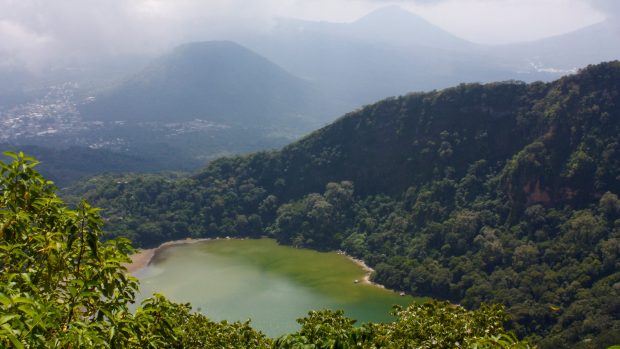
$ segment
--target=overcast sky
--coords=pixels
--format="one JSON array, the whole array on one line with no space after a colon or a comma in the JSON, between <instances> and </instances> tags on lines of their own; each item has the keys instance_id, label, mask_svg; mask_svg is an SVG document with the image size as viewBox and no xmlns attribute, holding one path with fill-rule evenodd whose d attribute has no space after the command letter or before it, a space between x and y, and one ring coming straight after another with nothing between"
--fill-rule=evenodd
<instances>
[{"instance_id":1,"label":"overcast sky","mask_svg":"<svg viewBox=\"0 0 620 349\"><path fill-rule=\"evenodd\" d=\"M0 65L26 62L32 69L63 57L72 56L79 57L84 53L104 52L111 54L155 52L183 42L199 40L226 39L236 32L247 30L269 30L274 18L284 17L341 22L351 22L377 8L396 4L461 37L474 42L492 44L527 41L571 31L613 17L620 12L620 0L402 0L398 1L376 0L0 0Z\"/></svg>"}]
</instances>

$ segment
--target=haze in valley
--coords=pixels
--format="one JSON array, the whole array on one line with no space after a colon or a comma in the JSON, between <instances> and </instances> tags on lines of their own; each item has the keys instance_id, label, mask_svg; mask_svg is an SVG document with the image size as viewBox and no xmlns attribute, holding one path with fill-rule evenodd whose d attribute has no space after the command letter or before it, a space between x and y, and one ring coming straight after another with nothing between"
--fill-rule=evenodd
<instances>
[{"instance_id":1,"label":"haze in valley","mask_svg":"<svg viewBox=\"0 0 620 349\"><path fill-rule=\"evenodd\" d=\"M352 0L255 0L175 1L153 0L122 1L66 0L49 2L32 0L0 1L0 143L9 149L27 148L35 154L51 160L42 167L55 168L47 174L59 182L106 170L119 171L142 169L149 171L196 169L218 156L279 148L357 108L388 97L449 87L463 83L515 80L528 82L553 80L589 65L620 58L619 2L609 0L417 0L406 1ZM69 148L98 164L97 170L53 155L56 150Z\"/></svg>"}]
</instances>

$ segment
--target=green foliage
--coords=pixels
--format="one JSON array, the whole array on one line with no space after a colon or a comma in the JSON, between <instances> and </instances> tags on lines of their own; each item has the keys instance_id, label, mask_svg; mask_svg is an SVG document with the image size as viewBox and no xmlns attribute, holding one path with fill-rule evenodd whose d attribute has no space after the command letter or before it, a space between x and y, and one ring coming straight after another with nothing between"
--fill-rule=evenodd
<instances>
[{"instance_id":1,"label":"green foliage","mask_svg":"<svg viewBox=\"0 0 620 349\"><path fill-rule=\"evenodd\" d=\"M202 314L191 312L190 304L178 304L172 303L158 295L148 300L136 311L135 322L146 328L148 333L166 334L148 343L142 340L139 347L144 348L148 345L154 348L213 348L255 348L260 349L271 348L272 341L260 332L253 329L248 322L238 322L230 323L225 321L219 322L212 321Z\"/></svg>"},{"instance_id":2,"label":"green foliage","mask_svg":"<svg viewBox=\"0 0 620 349\"><path fill-rule=\"evenodd\" d=\"M51 183L42 178L32 167L37 163L22 154L5 153L15 160L9 164L0 163L2 178L0 189L0 256L2 272L0 276L0 296L2 300L2 325L0 336L4 345L25 346L100 346L105 341L117 341L124 344L127 340L122 328L116 329L115 323L130 315L126 304L133 300L137 285L136 280L124 273L121 264L128 261L127 254L131 249L128 240L111 241L104 244L99 242L102 222L96 210L83 202L74 210L70 210L55 196Z\"/></svg>"},{"instance_id":3,"label":"green foliage","mask_svg":"<svg viewBox=\"0 0 620 349\"><path fill-rule=\"evenodd\" d=\"M56 186L63 187L74 183L80 179L103 173L152 172L191 170L200 166L192 162L191 157L177 154L166 154L162 148L157 151L159 158L147 157L143 151L135 151L139 156L114 152L103 149L93 149L74 146L67 148L59 148L44 146L18 146L0 143L0 149L8 150L17 149L36 158L42 162L36 167L46 178L53 181ZM0 154L0 160L11 161L10 157L4 158ZM137 141L134 136L132 142Z\"/></svg>"},{"instance_id":4,"label":"green foliage","mask_svg":"<svg viewBox=\"0 0 620 349\"><path fill-rule=\"evenodd\" d=\"M272 232L279 242L296 246L306 246L318 248L331 247L337 247L342 237L339 233L345 230L349 223L348 219L352 216L351 205L353 201L353 184L347 181L339 183L328 183L324 194L309 194L301 200L280 206L277 211L277 215Z\"/></svg>"},{"instance_id":5,"label":"green foliage","mask_svg":"<svg viewBox=\"0 0 620 349\"><path fill-rule=\"evenodd\" d=\"M485 344L498 337L502 337L515 347L529 348L526 342L520 343L511 335L505 332L503 325L508 318L502 306L488 306L483 304L478 310L468 311L462 307L443 302L430 302L422 305L412 305L404 309L397 309L394 313L398 320L387 326L387 330L380 335L383 341L380 347L403 348L449 348L462 347L467 348Z\"/></svg>"},{"instance_id":6,"label":"green foliage","mask_svg":"<svg viewBox=\"0 0 620 349\"><path fill-rule=\"evenodd\" d=\"M513 334L505 331L502 325L508 317L501 306L491 306L483 305L476 311L467 311L462 307L443 302L432 301L424 304L413 304L406 308L395 308L396 321L382 324L366 324L361 327L353 327L354 320L346 318L341 311L314 311L309 313L307 317L297 320L303 327L296 333L281 337L276 342L277 348L413 348L530 348L529 343L518 341Z\"/></svg>"},{"instance_id":7,"label":"green foliage","mask_svg":"<svg viewBox=\"0 0 620 349\"><path fill-rule=\"evenodd\" d=\"M189 304L172 303L159 294L147 299L132 313L128 308L138 288L137 280L128 274L122 264L129 261L128 254L133 251L126 238L100 242L102 221L97 210L82 201L75 210L70 209L55 195L53 185L34 170L35 160L24 155L6 152L14 161L8 164L0 162L0 333L0 346L19 348L265 348L372 348L439 347L470 346L484 340L487 344L506 334L502 325L507 318L501 307L484 307L471 313L458 306L435 302L396 310L397 321L385 324L368 324L360 328L352 327L355 321L345 317L342 311L312 311L307 318L300 319L301 331L273 341L252 328L248 322L213 322L204 315L192 312ZM334 207L345 205L353 193L350 183L328 185L325 197ZM509 343L526 347L527 343L520 343L508 336Z\"/></svg>"},{"instance_id":8,"label":"green foliage","mask_svg":"<svg viewBox=\"0 0 620 349\"><path fill-rule=\"evenodd\" d=\"M338 311L325 310L321 311L312 311L308 313L308 317L302 318L297 320L302 328L296 333L283 336L276 341L275 346L279 348L341 348L354 347L351 342L352 338L359 331L353 327L355 321L345 317L343 311Z\"/></svg>"},{"instance_id":9,"label":"green foliage","mask_svg":"<svg viewBox=\"0 0 620 349\"><path fill-rule=\"evenodd\" d=\"M102 221L96 209L82 201L75 210L69 209L55 194L53 185L34 170L35 160L25 155L8 152L4 154L14 160L8 164L0 162L0 347L31 348L56 347L60 348L103 347L120 348L221 347L224 341L233 347L267 347L270 342L260 333L243 324L213 323L204 316L189 313L189 306L175 304L158 295L145 301L133 314L128 307L133 302L138 286L136 279L128 274L122 264L129 262L128 253L133 251L128 239L119 239L100 242Z\"/></svg>"},{"instance_id":10,"label":"green foliage","mask_svg":"<svg viewBox=\"0 0 620 349\"><path fill-rule=\"evenodd\" d=\"M419 295L449 300L474 310L482 302L503 304L512 318L509 325L520 338L530 336L542 347L605 347L619 342L620 318L616 299L620 299L620 204L617 197L620 193L620 61L590 67L551 83L522 83L468 84L445 90L387 99L344 116L334 123L279 151L218 159L194 176L173 180L157 176L100 177L80 184L70 194L86 197L104 209L109 237L127 235L143 247L190 236L247 236L270 235L287 244L324 249L341 249L363 260L376 270L374 280L391 288Z\"/></svg>"}]
</instances>

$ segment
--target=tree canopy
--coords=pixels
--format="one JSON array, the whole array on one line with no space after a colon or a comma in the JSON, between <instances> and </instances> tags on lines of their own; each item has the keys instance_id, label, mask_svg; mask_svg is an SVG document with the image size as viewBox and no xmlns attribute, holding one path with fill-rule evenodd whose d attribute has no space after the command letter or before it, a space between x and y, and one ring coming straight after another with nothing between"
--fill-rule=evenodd
<instances>
[{"instance_id":1,"label":"tree canopy","mask_svg":"<svg viewBox=\"0 0 620 349\"><path fill-rule=\"evenodd\" d=\"M390 98L357 110L279 151L217 159L194 175L173 179L161 176L105 176L83 181L67 194L87 198L103 209L108 237L127 236L140 246L153 246L167 240L189 237L270 235L285 244L322 249L341 249L361 259L376 270L375 281L400 291L447 300L474 310L483 302L504 304L512 319L508 325L521 337L529 337L543 348L569 347L598 348L620 342L620 248L620 203L620 61L595 65L551 83L519 83L465 84L449 89Z\"/></svg>"},{"instance_id":2,"label":"tree canopy","mask_svg":"<svg viewBox=\"0 0 620 349\"><path fill-rule=\"evenodd\" d=\"M19 348L301 348L328 348L429 347L437 348L468 347L483 348L490 347L527 348L527 343L519 342L502 327L507 317L501 306L484 306L478 311L466 311L460 306L433 302L395 310L396 321L385 324L370 324L356 328L352 326L355 321L345 317L341 311L314 311L299 321L302 326L299 332L285 336L275 341L252 328L249 323L213 322L204 315L191 312L190 304L175 304L159 294L146 300L132 312L129 308L138 289L138 281L128 274L123 264L129 262L128 254L133 251L128 239L121 238L100 242L103 222L97 210L83 201L74 209L68 208L55 193L55 187L34 169L37 161L23 154L4 153L14 159L10 164L0 163L0 346Z\"/></svg>"}]
</instances>

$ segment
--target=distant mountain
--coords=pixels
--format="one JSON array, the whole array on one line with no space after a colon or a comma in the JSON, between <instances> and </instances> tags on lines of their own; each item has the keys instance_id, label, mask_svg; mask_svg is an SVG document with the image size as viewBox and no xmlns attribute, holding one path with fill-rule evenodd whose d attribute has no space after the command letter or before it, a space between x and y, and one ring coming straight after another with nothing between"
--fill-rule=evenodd
<instances>
[{"instance_id":1,"label":"distant mountain","mask_svg":"<svg viewBox=\"0 0 620 349\"><path fill-rule=\"evenodd\" d=\"M383 98L408 92L443 88L463 82L485 82L514 79L527 81L549 80L561 74L529 69L522 69L523 65L508 64L491 48L471 43L449 33L414 14L396 7L387 7L373 12L352 23L327 23L285 19L280 21L270 33L240 39L243 43L296 75L312 81L333 96L341 100L342 111Z\"/></svg>"},{"instance_id":2,"label":"distant mountain","mask_svg":"<svg viewBox=\"0 0 620 349\"><path fill-rule=\"evenodd\" d=\"M306 32L325 35L362 42L378 44L386 44L403 47L412 46L422 46L430 48L446 49L450 50L467 48L474 45L469 42L443 30L427 21L421 17L396 6L389 6L374 11L351 23L335 23L317 22L289 19L280 20L277 27L277 32L287 32L297 34L302 34Z\"/></svg>"},{"instance_id":3,"label":"distant mountain","mask_svg":"<svg viewBox=\"0 0 620 349\"><path fill-rule=\"evenodd\" d=\"M349 37L368 41L385 43L402 46L418 45L433 48L453 50L460 50L471 48L473 44L446 31L432 24L421 17L396 6L390 6L375 11L346 26L346 31Z\"/></svg>"},{"instance_id":4,"label":"distant mountain","mask_svg":"<svg viewBox=\"0 0 620 349\"><path fill-rule=\"evenodd\" d=\"M571 33L532 42L506 45L484 45L468 42L399 7L391 6L374 11L351 23L330 23L286 19L280 20L271 32L265 34L240 38L243 43L296 75L314 82L324 91L342 100L340 112L382 98L407 92L443 88L463 82L486 82L508 80L519 80L527 82L553 80L582 66L620 58L620 25L609 20Z\"/></svg>"},{"instance_id":5,"label":"distant mountain","mask_svg":"<svg viewBox=\"0 0 620 349\"><path fill-rule=\"evenodd\" d=\"M111 79L135 64L139 59L120 60L115 64L101 62L96 69L63 69L51 81L57 81L62 75L72 79L82 75L79 97L95 96L95 101L78 106L86 121L129 121L125 123L109 122L101 127L90 124L67 133L61 132L26 140L10 140L14 143L47 145L53 137L58 146L108 144L122 145L128 153L154 153L182 151L193 159L195 166L222 154L240 153L277 147L333 120L344 113L383 98L415 91L441 89L464 82L482 82L516 80L530 82L538 80L547 81L573 71L575 67L620 57L618 25L610 20L570 33L529 43L492 46L479 45L465 41L411 13L396 7L387 7L373 12L351 23L332 23L281 19L271 32L235 38L252 51L230 41L205 42L186 44L155 60L145 69L101 92ZM31 98L25 72L9 71L0 74L0 112ZM104 75L108 78L103 83L99 78Z\"/></svg>"},{"instance_id":6,"label":"distant mountain","mask_svg":"<svg viewBox=\"0 0 620 349\"><path fill-rule=\"evenodd\" d=\"M501 45L493 48L501 58L507 62L519 59L524 66L540 70L553 71L563 73L588 64L620 59L620 23L610 20L602 22L568 33L531 42L507 45Z\"/></svg>"},{"instance_id":7,"label":"distant mountain","mask_svg":"<svg viewBox=\"0 0 620 349\"><path fill-rule=\"evenodd\" d=\"M106 93L96 96L96 101L81 106L81 112L85 118L92 120L109 120L174 122L201 119L232 125L263 127L278 125L293 125L310 121L313 116L308 110L312 106L309 101L312 88L309 83L288 73L270 61L237 44L227 41L210 41L183 45L153 62L141 72L129 78Z\"/></svg>"}]
</instances>

